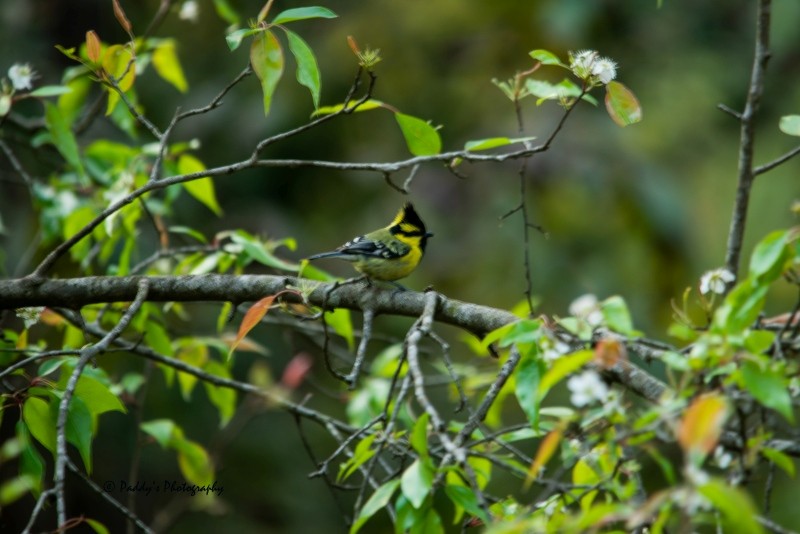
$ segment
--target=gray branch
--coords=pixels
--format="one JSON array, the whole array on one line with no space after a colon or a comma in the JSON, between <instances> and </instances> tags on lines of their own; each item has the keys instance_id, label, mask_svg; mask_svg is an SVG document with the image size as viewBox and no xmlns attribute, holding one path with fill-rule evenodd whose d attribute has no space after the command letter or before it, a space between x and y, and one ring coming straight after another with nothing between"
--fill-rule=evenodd
<instances>
[{"instance_id":1,"label":"gray branch","mask_svg":"<svg viewBox=\"0 0 800 534\"><path fill-rule=\"evenodd\" d=\"M755 55L752 68L749 88L745 107L740 117L740 138L738 168L738 183L727 243L725 265L728 270L738 277L738 270L752 184L756 174L753 165L755 130L755 121L763 91L766 67L770 56L769 45L771 6L771 0L759 0L756 26Z\"/></svg>"}]
</instances>

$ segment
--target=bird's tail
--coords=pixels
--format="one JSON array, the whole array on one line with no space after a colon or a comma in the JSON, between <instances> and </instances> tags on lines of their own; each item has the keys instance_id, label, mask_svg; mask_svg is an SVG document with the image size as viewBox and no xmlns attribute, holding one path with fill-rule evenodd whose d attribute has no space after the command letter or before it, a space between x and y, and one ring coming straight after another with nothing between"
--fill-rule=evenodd
<instances>
[{"instance_id":1,"label":"bird's tail","mask_svg":"<svg viewBox=\"0 0 800 534\"><path fill-rule=\"evenodd\" d=\"M306 258L309 260L314 260L324 258L329 258L344 257L345 255L338 251L332 251L330 252L326 252L313 255Z\"/></svg>"}]
</instances>

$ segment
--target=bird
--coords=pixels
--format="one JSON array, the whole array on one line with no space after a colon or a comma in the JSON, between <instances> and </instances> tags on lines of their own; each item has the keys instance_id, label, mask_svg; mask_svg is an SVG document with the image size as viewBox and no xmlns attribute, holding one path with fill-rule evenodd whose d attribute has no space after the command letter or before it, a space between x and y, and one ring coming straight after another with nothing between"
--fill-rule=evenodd
<instances>
[{"instance_id":1,"label":"bird","mask_svg":"<svg viewBox=\"0 0 800 534\"><path fill-rule=\"evenodd\" d=\"M434 235L427 231L424 224L411 203L406 202L388 226L356 237L347 242L333 251L311 255L307 260L315 260L325 258L335 258L353 262L355 269L370 279L393 282L409 275L418 265L424 255L427 240Z\"/></svg>"}]
</instances>

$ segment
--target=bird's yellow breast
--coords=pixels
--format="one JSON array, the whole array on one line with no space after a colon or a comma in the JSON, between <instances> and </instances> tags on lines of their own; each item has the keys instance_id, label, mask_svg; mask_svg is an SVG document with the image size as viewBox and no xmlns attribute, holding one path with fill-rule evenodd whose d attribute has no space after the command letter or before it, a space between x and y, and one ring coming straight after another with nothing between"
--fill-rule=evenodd
<instances>
[{"instance_id":1,"label":"bird's yellow breast","mask_svg":"<svg viewBox=\"0 0 800 534\"><path fill-rule=\"evenodd\" d=\"M422 251L419 245L420 241L420 237L416 236L407 236L399 234L393 238L409 247L408 252L401 256L390 259L363 257L354 262L354 267L360 272L371 278L384 281L394 281L408 276L418 265L422 257Z\"/></svg>"}]
</instances>

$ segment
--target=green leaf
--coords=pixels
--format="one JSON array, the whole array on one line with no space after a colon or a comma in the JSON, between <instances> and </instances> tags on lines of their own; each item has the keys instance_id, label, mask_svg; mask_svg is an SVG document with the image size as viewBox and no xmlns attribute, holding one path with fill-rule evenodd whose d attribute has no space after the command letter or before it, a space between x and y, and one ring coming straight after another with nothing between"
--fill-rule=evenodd
<instances>
[{"instance_id":1,"label":"green leaf","mask_svg":"<svg viewBox=\"0 0 800 534\"><path fill-rule=\"evenodd\" d=\"M613 296L608 298L601 303L601 311L606 323L608 327L617 332L627 336L634 336L638 334L633 328L631 315L623 298L619 296Z\"/></svg>"},{"instance_id":2,"label":"green leaf","mask_svg":"<svg viewBox=\"0 0 800 534\"><path fill-rule=\"evenodd\" d=\"M165 39L160 42L153 53L152 60L155 69L159 76L181 92L184 93L188 90L188 84L185 77L176 52L175 41L172 39Z\"/></svg>"},{"instance_id":3,"label":"green leaf","mask_svg":"<svg viewBox=\"0 0 800 534\"><path fill-rule=\"evenodd\" d=\"M295 58L297 65L296 77L298 82L309 89L315 109L319 107L320 94L321 90L321 78L316 59L312 50L306 42L297 34L285 29L288 39L289 48Z\"/></svg>"},{"instance_id":4,"label":"green leaf","mask_svg":"<svg viewBox=\"0 0 800 534\"><path fill-rule=\"evenodd\" d=\"M187 235L204 244L207 244L208 242L207 238L199 231L189 227L185 226L171 226L166 230L170 233Z\"/></svg>"},{"instance_id":5,"label":"green leaf","mask_svg":"<svg viewBox=\"0 0 800 534\"><path fill-rule=\"evenodd\" d=\"M237 396L236 390L225 387L217 386L204 380L205 389L211 403L217 408L220 418L220 428L223 428L232 418L235 413L236 408ZM204 367L204 370L210 374L223 378L231 379L231 375L228 369L223 365L215 360L209 360Z\"/></svg>"},{"instance_id":6,"label":"green leaf","mask_svg":"<svg viewBox=\"0 0 800 534\"><path fill-rule=\"evenodd\" d=\"M397 122L400 127L406 141L409 151L416 156L422 156L438 154L441 150L441 139L436 129L427 122L419 118L397 112L395 116Z\"/></svg>"},{"instance_id":7,"label":"green leaf","mask_svg":"<svg viewBox=\"0 0 800 534\"><path fill-rule=\"evenodd\" d=\"M92 473L91 445L93 434L93 422L91 413L85 404L80 398L73 396L70 400L67 412L67 418L65 431L67 442L75 446L78 450L88 474ZM51 402L49 408L51 417L53 422L57 422L60 406L60 402Z\"/></svg>"},{"instance_id":8,"label":"green leaf","mask_svg":"<svg viewBox=\"0 0 800 534\"><path fill-rule=\"evenodd\" d=\"M247 28L237 30L226 35L225 39L228 46L231 51L236 50L241 44L244 38L264 31L264 28L257 28L253 29Z\"/></svg>"},{"instance_id":9,"label":"green leaf","mask_svg":"<svg viewBox=\"0 0 800 534\"><path fill-rule=\"evenodd\" d=\"M545 65L556 65L566 67L555 54L547 50L543 49L537 49L530 52L529 55L534 59Z\"/></svg>"},{"instance_id":10,"label":"green leaf","mask_svg":"<svg viewBox=\"0 0 800 534\"><path fill-rule=\"evenodd\" d=\"M567 376L582 368L587 363L593 359L594 355L594 351L586 349L564 356L554 361L551 367L545 374L541 380L538 393L540 402L551 388L562 380Z\"/></svg>"},{"instance_id":11,"label":"green leaf","mask_svg":"<svg viewBox=\"0 0 800 534\"><path fill-rule=\"evenodd\" d=\"M163 355L172 356L174 352L171 341L164 328L160 324L150 321L146 327L145 334L145 343L155 351Z\"/></svg>"},{"instance_id":12,"label":"green leaf","mask_svg":"<svg viewBox=\"0 0 800 534\"><path fill-rule=\"evenodd\" d=\"M133 62L134 58L130 50L127 46L119 45L112 45L107 48L103 57L103 68L107 74L115 79L119 89L123 92L128 92L133 86L135 79L136 69ZM107 116L112 114L120 100L119 92L111 87L107 87L109 96L106 111ZM130 112L125 108L126 115L130 116Z\"/></svg>"},{"instance_id":13,"label":"green leaf","mask_svg":"<svg viewBox=\"0 0 800 534\"><path fill-rule=\"evenodd\" d=\"M72 92L73 88L69 86L59 85L50 85L46 86L42 86L30 92L29 95L35 97L43 97L58 96L66 94Z\"/></svg>"},{"instance_id":14,"label":"green leaf","mask_svg":"<svg viewBox=\"0 0 800 534\"><path fill-rule=\"evenodd\" d=\"M142 422L140 425L141 430L151 436L165 449L170 447L173 441L173 436L178 433L183 434L172 420L166 419L151 420L153 421Z\"/></svg>"},{"instance_id":15,"label":"green leaf","mask_svg":"<svg viewBox=\"0 0 800 534\"><path fill-rule=\"evenodd\" d=\"M542 336L541 329L541 320L537 319L522 319L511 324L509 330L504 333L499 343L500 347L507 347L513 344L533 343L539 340Z\"/></svg>"},{"instance_id":16,"label":"green leaf","mask_svg":"<svg viewBox=\"0 0 800 534\"><path fill-rule=\"evenodd\" d=\"M184 439L174 441L174 446L178 453L178 464L181 472L187 481L200 486L211 485L214 481L214 471L210 457L205 449L196 442Z\"/></svg>"},{"instance_id":17,"label":"green leaf","mask_svg":"<svg viewBox=\"0 0 800 534\"><path fill-rule=\"evenodd\" d=\"M218 216L222 216L222 210L218 203L216 198L214 184L211 178L207 177L203 177L182 183L183 188L193 197L211 210ZM179 174L190 174L199 173L205 171L206 167L200 160L189 154L182 154L178 161L177 168Z\"/></svg>"},{"instance_id":18,"label":"green leaf","mask_svg":"<svg viewBox=\"0 0 800 534\"><path fill-rule=\"evenodd\" d=\"M343 337L346 341L350 350L352 351L354 347L354 336L351 315L349 310L342 308L338 308L332 311L329 311L324 314L324 320L337 334Z\"/></svg>"},{"instance_id":19,"label":"green leaf","mask_svg":"<svg viewBox=\"0 0 800 534\"><path fill-rule=\"evenodd\" d=\"M63 237L67 239L71 238L90 223L95 217L94 210L89 206L83 206L72 211L65 219L63 223ZM88 234L77 243L70 249L70 255L74 260L79 261L86 257L91 247L91 241Z\"/></svg>"},{"instance_id":20,"label":"green leaf","mask_svg":"<svg viewBox=\"0 0 800 534\"><path fill-rule=\"evenodd\" d=\"M434 476L434 468L430 458L417 458L411 465L406 468L401 478L401 489L403 494L411 503L414 508L420 508L431 490Z\"/></svg>"},{"instance_id":21,"label":"green leaf","mask_svg":"<svg viewBox=\"0 0 800 534\"><path fill-rule=\"evenodd\" d=\"M773 344L776 337L776 333L768 330L751 330L746 333L744 340L744 346L750 353L757 354L765 353Z\"/></svg>"},{"instance_id":22,"label":"green leaf","mask_svg":"<svg viewBox=\"0 0 800 534\"><path fill-rule=\"evenodd\" d=\"M410 439L410 443L413 449L423 458L428 456L428 449L427 434L430 415L427 412L418 418L414 425Z\"/></svg>"},{"instance_id":23,"label":"green leaf","mask_svg":"<svg viewBox=\"0 0 800 534\"><path fill-rule=\"evenodd\" d=\"M768 447L764 447L760 452L766 458L771 462L782 469L785 472L792 478L794 478L796 472L794 462L790 456L776 449Z\"/></svg>"},{"instance_id":24,"label":"green leaf","mask_svg":"<svg viewBox=\"0 0 800 534\"><path fill-rule=\"evenodd\" d=\"M262 86L264 111L266 117L269 113L273 95L278 82L282 76L284 65L284 58L280 43L272 31L266 30L255 37L251 45L250 58L252 67Z\"/></svg>"},{"instance_id":25,"label":"green leaf","mask_svg":"<svg viewBox=\"0 0 800 534\"><path fill-rule=\"evenodd\" d=\"M380 510L384 509L389 502L393 494L401 483L399 479L392 479L379 487L370 497L360 510L356 519L350 529L350 534L356 534L368 519Z\"/></svg>"},{"instance_id":26,"label":"green leaf","mask_svg":"<svg viewBox=\"0 0 800 534\"><path fill-rule=\"evenodd\" d=\"M281 24L294 21L315 18L335 18L338 16L332 11L324 7L316 6L312 6L306 7L288 9L280 13L273 19L272 24Z\"/></svg>"},{"instance_id":27,"label":"green leaf","mask_svg":"<svg viewBox=\"0 0 800 534\"><path fill-rule=\"evenodd\" d=\"M49 403L41 398L30 396L25 401L23 405L22 418L28 429L33 437L54 455L56 454L56 427L55 422L51 420L50 413Z\"/></svg>"},{"instance_id":28,"label":"green leaf","mask_svg":"<svg viewBox=\"0 0 800 534\"><path fill-rule=\"evenodd\" d=\"M765 284L758 284L750 278L737 285L726 297L723 305L719 307L715 313L714 320L715 325L720 326L728 333L736 333L741 332L750 327L756 320L763 309L766 296L769 286Z\"/></svg>"},{"instance_id":29,"label":"green leaf","mask_svg":"<svg viewBox=\"0 0 800 534\"><path fill-rule=\"evenodd\" d=\"M238 230L228 234L233 242L242 246L244 251L248 257L266 266L280 270L296 272L298 269L298 265L287 262L277 257L268 250L264 243L257 238L244 231Z\"/></svg>"},{"instance_id":30,"label":"green leaf","mask_svg":"<svg viewBox=\"0 0 800 534\"><path fill-rule=\"evenodd\" d=\"M741 375L743 382L743 387L759 402L766 407L774 409L785 417L790 423L794 422L791 399L788 390L786 380L783 375L767 367L763 368L753 361L746 361L741 368Z\"/></svg>"},{"instance_id":31,"label":"green leaf","mask_svg":"<svg viewBox=\"0 0 800 534\"><path fill-rule=\"evenodd\" d=\"M355 471L376 454L378 450L372 448L372 444L379 435L376 433L367 436L358 442L351 457L345 462L341 464L339 472L337 476L337 481L343 481L350 477Z\"/></svg>"},{"instance_id":32,"label":"green leaf","mask_svg":"<svg viewBox=\"0 0 800 534\"><path fill-rule=\"evenodd\" d=\"M227 0L213 0L213 3L218 16L231 25L237 25L240 20L238 13L232 8Z\"/></svg>"},{"instance_id":33,"label":"green leaf","mask_svg":"<svg viewBox=\"0 0 800 534\"><path fill-rule=\"evenodd\" d=\"M34 487L34 481L32 477L27 475L22 475L3 482L0 486L0 506L6 506L14 502L28 493L33 491Z\"/></svg>"},{"instance_id":34,"label":"green leaf","mask_svg":"<svg viewBox=\"0 0 800 534\"><path fill-rule=\"evenodd\" d=\"M22 448L20 459L20 474L31 477L32 483L32 490L34 497L38 497L41 493L43 480L45 473L45 465L44 460L30 439L30 434L26 425L23 421L19 421L16 426L16 433Z\"/></svg>"},{"instance_id":35,"label":"green leaf","mask_svg":"<svg viewBox=\"0 0 800 534\"><path fill-rule=\"evenodd\" d=\"M479 140L469 141L465 143L464 151L474 151L487 150L511 144L523 143L537 139L533 136L528 137L515 138L501 137L496 137L483 139Z\"/></svg>"},{"instance_id":36,"label":"green leaf","mask_svg":"<svg viewBox=\"0 0 800 534\"><path fill-rule=\"evenodd\" d=\"M45 102L45 123L47 128L51 135L51 139L56 148L65 159L79 174L86 181L86 173L80 155L77 141L66 120L57 106L49 102Z\"/></svg>"},{"instance_id":37,"label":"green leaf","mask_svg":"<svg viewBox=\"0 0 800 534\"><path fill-rule=\"evenodd\" d=\"M783 132L789 135L796 136L800 136L800 115L787 115L780 118L779 125L779 129Z\"/></svg>"},{"instance_id":38,"label":"green leaf","mask_svg":"<svg viewBox=\"0 0 800 534\"><path fill-rule=\"evenodd\" d=\"M539 393L540 383L543 375L545 374L546 368L544 363L539 356L538 351L534 349L525 354L522 358L516 372L515 385L515 393L518 401L533 429L538 430L540 402L542 398Z\"/></svg>"},{"instance_id":39,"label":"green leaf","mask_svg":"<svg viewBox=\"0 0 800 534\"><path fill-rule=\"evenodd\" d=\"M357 106L357 108L353 109L359 101L350 101L347 105L347 110L352 110L352 112L359 112L371 110L384 106L384 103L378 100L373 99L369 99ZM345 108L343 103L329 106L323 106L318 108L312 113L312 117L337 113L341 112Z\"/></svg>"},{"instance_id":40,"label":"green leaf","mask_svg":"<svg viewBox=\"0 0 800 534\"><path fill-rule=\"evenodd\" d=\"M110 532L103 524L96 520L88 518L84 518L84 521L98 534L107 534Z\"/></svg>"},{"instance_id":41,"label":"green leaf","mask_svg":"<svg viewBox=\"0 0 800 534\"><path fill-rule=\"evenodd\" d=\"M202 368L208 359L208 351L206 346L201 342L191 341L179 343L175 358L191 366ZM196 384L198 379L195 375L178 371L178 381L182 396L185 401L189 402L191 398L191 394Z\"/></svg>"},{"instance_id":42,"label":"green leaf","mask_svg":"<svg viewBox=\"0 0 800 534\"><path fill-rule=\"evenodd\" d=\"M642 109L635 95L625 86L619 82L612 81L607 84L605 102L607 111L614 122L618 125L622 127L642 121Z\"/></svg>"},{"instance_id":43,"label":"green leaf","mask_svg":"<svg viewBox=\"0 0 800 534\"><path fill-rule=\"evenodd\" d=\"M756 245L751 256L750 263L750 275L756 278L763 277L763 282L771 282L781 275L788 256L788 232L784 230L779 230L770 233Z\"/></svg>"},{"instance_id":44,"label":"green leaf","mask_svg":"<svg viewBox=\"0 0 800 534\"><path fill-rule=\"evenodd\" d=\"M64 119L70 126L78 116L80 116L84 104L93 85L89 77L85 76L68 81L67 85L70 89L70 91L59 96L56 104L61 111Z\"/></svg>"},{"instance_id":45,"label":"green leaf","mask_svg":"<svg viewBox=\"0 0 800 534\"><path fill-rule=\"evenodd\" d=\"M457 507L461 507L468 513L481 519L485 525L490 524L491 520L479 505L474 491L467 487L452 484L445 486L445 493L448 497Z\"/></svg>"},{"instance_id":46,"label":"green leaf","mask_svg":"<svg viewBox=\"0 0 800 534\"><path fill-rule=\"evenodd\" d=\"M108 387L99 381L83 374L78 381L75 390L74 395L82 400L93 417L96 417L103 413L110 411L118 411L127 414L127 410L117 396L112 393Z\"/></svg>"},{"instance_id":47,"label":"green leaf","mask_svg":"<svg viewBox=\"0 0 800 534\"><path fill-rule=\"evenodd\" d=\"M709 500L714 507L721 513L726 533L757 534L763 534L764 530L756 519L758 511L746 493L739 488L731 485L722 480L714 479L699 487L698 491Z\"/></svg>"}]
</instances>

